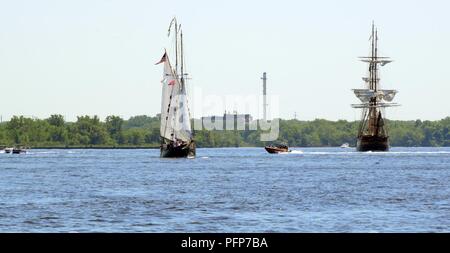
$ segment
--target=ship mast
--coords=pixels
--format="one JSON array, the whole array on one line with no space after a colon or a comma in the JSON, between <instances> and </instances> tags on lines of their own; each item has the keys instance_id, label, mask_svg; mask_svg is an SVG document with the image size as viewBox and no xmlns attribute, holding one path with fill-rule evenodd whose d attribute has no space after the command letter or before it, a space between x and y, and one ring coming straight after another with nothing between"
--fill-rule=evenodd
<instances>
[{"instance_id":1,"label":"ship mast","mask_svg":"<svg viewBox=\"0 0 450 253\"><path fill-rule=\"evenodd\" d=\"M168 36L170 36L170 34L172 26L176 27L175 28L175 72L178 72L178 40L179 28L176 17L174 17L171 21L168 30Z\"/></svg>"},{"instance_id":2,"label":"ship mast","mask_svg":"<svg viewBox=\"0 0 450 253\"><path fill-rule=\"evenodd\" d=\"M376 92L378 87L377 70L377 50L377 33L375 29L374 22L372 25L372 52L371 57L372 59L370 63L370 67L369 69L371 81L370 89ZM370 102L371 106L369 109L369 134L374 135L378 132L377 116L378 112L378 108L376 108L377 103L377 99L376 97L372 97Z\"/></svg>"},{"instance_id":3,"label":"ship mast","mask_svg":"<svg viewBox=\"0 0 450 253\"><path fill-rule=\"evenodd\" d=\"M176 18L175 16L171 21L168 30L168 37L170 37L170 34L172 26L173 24L175 27L175 67L174 71L173 69L171 70L175 72L174 75L177 80L178 78L178 24ZM168 114L171 107L174 92L173 87L170 95L167 111ZM166 117L164 132L166 132L168 121L168 117ZM171 130L172 141L174 141L175 136L174 135L174 129L171 129Z\"/></svg>"},{"instance_id":4,"label":"ship mast","mask_svg":"<svg viewBox=\"0 0 450 253\"><path fill-rule=\"evenodd\" d=\"M187 73L185 73L184 47L183 38L183 32L181 28L181 24L178 25L176 18L174 17L169 27L169 36L170 34L170 30L173 24L175 27L175 55L176 53L175 62L175 67L174 71L175 71L174 75L179 83L180 84L177 92L179 92L186 96L186 102L182 105L187 107L188 117L190 121L191 116L188 104L186 90ZM179 104L179 96L176 96L177 101L174 102ZM172 103L173 96L171 96L170 98Z\"/></svg>"},{"instance_id":5,"label":"ship mast","mask_svg":"<svg viewBox=\"0 0 450 253\"><path fill-rule=\"evenodd\" d=\"M178 72L178 27L176 18L174 18L175 22L175 71Z\"/></svg>"},{"instance_id":6,"label":"ship mast","mask_svg":"<svg viewBox=\"0 0 450 253\"><path fill-rule=\"evenodd\" d=\"M180 31L180 56L181 68L181 72L180 79L182 88L184 91L184 85L185 87L184 80L184 66L183 49L183 34L181 29Z\"/></svg>"},{"instance_id":7,"label":"ship mast","mask_svg":"<svg viewBox=\"0 0 450 253\"><path fill-rule=\"evenodd\" d=\"M377 46L377 32L374 27L374 25L373 24L372 37L372 45L373 49L372 56L372 71L373 81L372 85L373 85L371 89L375 91L376 91L378 86L377 71L377 55L378 51Z\"/></svg>"},{"instance_id":8,"label":"ship mast","mask_svg":"<svg viewBox=\"0 0 450 253\"><path fill-rule=\"evenodd\" d=\"M374 78L373 71L374 65L373 63L375 59L375 52L374 35L374 24L372 24L371 44L371 61L369 67L370 86L369 88L373 90L374 82L375 81Z\"/></svg>"}]
</instances>

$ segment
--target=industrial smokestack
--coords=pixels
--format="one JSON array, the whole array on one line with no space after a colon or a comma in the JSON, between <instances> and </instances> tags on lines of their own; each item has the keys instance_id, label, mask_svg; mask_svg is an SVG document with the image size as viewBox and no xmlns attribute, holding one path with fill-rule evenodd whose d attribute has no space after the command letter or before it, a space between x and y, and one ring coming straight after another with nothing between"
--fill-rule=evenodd
<instances>
[{"instance_id":1,"label":"industrial smokestack","mask_svg":"<svg viewBox=\"0 0 450 253\"><path fill-rule=\"evenodd\" d=\"M267 82L266 71L265 73L264 71L263 76L261 79L263 80L263 118L266 122L267 118L267 109L266 94L267 96L266 89L266 80Z\"/></svg>"}]
</instances>

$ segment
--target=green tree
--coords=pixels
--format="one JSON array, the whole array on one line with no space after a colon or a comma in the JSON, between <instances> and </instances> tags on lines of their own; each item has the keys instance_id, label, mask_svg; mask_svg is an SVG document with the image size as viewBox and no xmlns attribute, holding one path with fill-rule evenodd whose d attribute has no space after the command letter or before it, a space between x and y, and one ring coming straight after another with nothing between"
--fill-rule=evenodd
<instances>
[{"instance_id":1,"label":"green tree","mask_svg":"<svg viewBox=\"0 0 450 253\"><path fill-rule=\"evenodd\" d=\"M105 124L106 124L106 128L108 132L112 139L113 139L119 144L124 144L125 142L125 138L123 132L123 127L124 121L121 117L117 116L107 116Z\"/></svg>"},{"instance_id":2,"label":"green tree","mask_svg":"<svg viewBox=\"0 0 450 253\"><path fill-rule=\"evenodd\" d=\"M79 135L79 139L82 144L98 145L113 144L104 124L102 124L97 116L92 117L86 116L78 116L75 125L75 129Z\"/></svg>"},{"instance_id":3,"label":"green tree","mask_svg":"<svg viewBox=\"0 0 450 253\"><path fill-rule=\"evenodd\" d=\"M45 120L51 125L57 127L64 127L65 123L64 117L61 115L53 114L55 115L51 115L48 119Z\"/></svg>"}]
</instances>

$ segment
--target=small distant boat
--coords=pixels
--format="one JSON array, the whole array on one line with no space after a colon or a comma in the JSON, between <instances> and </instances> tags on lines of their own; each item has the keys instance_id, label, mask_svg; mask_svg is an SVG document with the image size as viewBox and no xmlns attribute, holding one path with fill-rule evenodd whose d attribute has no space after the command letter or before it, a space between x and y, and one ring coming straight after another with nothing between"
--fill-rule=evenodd
<instances>
[{"instance_id":1,"label":"small distant boat","mask_svg":"<svg viewBox=\"0 0 450 253\"><path fill-rule=\"evenodd\" d=\"M5 147L4 152L8 154L11 153L12 153L12 152L14 148L6 148Z\"/></svg>"},{"instance_id":2,"label":"small distant boat","mask_svg":"<svg viewBox=\"0 0 450 253\"><path fill-rule=\"evenodd\" d=\"M13 154L20 154L25 153L28 151L24 148L20 147L21 148L13 148L12 151Z\"/></svg>"},{"instance_id":3,"label":"small distant boat","mask_svg":"<svg viewBox=\"0 0 450 253\"><path fill-rule=\"evenodd\" d=\"M291 152L291 151L287 145L283 144L276 144L278 145L273 145L265 146L265 150L269 153L273 154L282 153Z\"/></svg>"},{"instance_id":4,"label":"small distant boat","mask_svg":"<svg viewBox=\"0 0 450 253\"><path fill-rule=\"evenodd\" d=\"M349 148L350 147L349 143L344 143L339 147L344 148Z\"/></svg>"}]
</instances>

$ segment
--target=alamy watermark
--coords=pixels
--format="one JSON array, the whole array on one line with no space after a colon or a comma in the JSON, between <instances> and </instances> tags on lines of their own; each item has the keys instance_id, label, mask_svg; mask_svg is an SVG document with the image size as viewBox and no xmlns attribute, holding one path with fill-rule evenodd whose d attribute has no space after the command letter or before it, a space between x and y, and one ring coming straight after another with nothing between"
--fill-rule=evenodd
<instances>
[{"instance_id":1,"label":"alamy watermark","mask_svg":"<svg viewBox=\"0 0 450 253\"><path fill-rule=\"evenodd\" d=\"M266 107L266 116L263 111L264 96L255 94L247 95L224 95L204 94L200 87L194 87L191 93L189 104L190 114L194 119L193 128L195 131L208 130L216 130L227 131L244 130L253 131L260 130L260 141L274 141L278 139L279 135L279 96L275 95L266 96L266 104L271 105ZM176 120L179 123L174 126L180 130L187 126L184 121L183 115L175 112ZM179 95L174 101L187 101L185 95ZM179 112L186 110L184 103L180 103ZM217 112L224 112L223 115L217 115Z\"/></svg>"}]
</instances>

